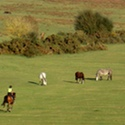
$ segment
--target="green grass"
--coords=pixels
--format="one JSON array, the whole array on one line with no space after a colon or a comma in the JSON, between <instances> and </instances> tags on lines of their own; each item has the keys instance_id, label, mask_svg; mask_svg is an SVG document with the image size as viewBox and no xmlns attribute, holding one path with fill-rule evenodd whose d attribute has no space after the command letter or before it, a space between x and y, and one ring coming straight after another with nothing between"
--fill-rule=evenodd
<instances>
[{"instance_id":1,"label":"green grass","mask_svg":"<svg viewBox=\"0 0 125 125\"><path fill-rule=\"evenodd\" d=\"M18 56L0 55L0 86L1 90L0 99L2 103L3 97L7 91L8 86L12 83L14 91L17 93L17 96L13 109L11 113L3 112L7 109L0 107L0 124L3 125L11 125L9 124L18 125L27 124L34 125L84 125L124 125L125 121L124 117L125 115L125 101L124 97L125 93L125 86L124 88L125 78L124 80L125 72L124 68L125 66L125 61L124 52L125 44L117 45L108 46L109 50L105 51L101 51L89 52L77 54L51 55L29 58ZM108 67L112 68L113 72L113 81L107 81L105 76L103 81L94 81L95 73L98 68L108 68ZM77 71L83 71L85 75L86 79L85 84L75 84L74 73ZM45 71L47 74L48 86L38 86L39 80L38 76L40 72Z\"/></svg>"}]
</instances>

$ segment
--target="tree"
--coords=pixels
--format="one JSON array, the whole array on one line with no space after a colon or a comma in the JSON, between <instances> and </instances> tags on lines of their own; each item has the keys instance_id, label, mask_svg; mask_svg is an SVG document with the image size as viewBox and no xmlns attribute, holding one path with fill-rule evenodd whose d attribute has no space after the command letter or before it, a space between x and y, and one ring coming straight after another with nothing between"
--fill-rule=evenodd
<instances>
[{"instance_id":1,"label":"tree","mask_svg":"<svg viewBox=\"0 0 125 125\"><path fill-rule=\"evenodd\" d=\"M33 32L37 33L38 31L38 26L36 21L33 17L29 16L20 17L20 16L18 17L8 17L8 18L4 23L4 29L6 33L6 34L10 35L14 37L21 37Z\"/></svg>"},{"instance_id":2,"label":"tree","mask_svg":"<svg viewBox=\"0 0 125 125\"><path fill-rule=\"evenodd\" d=\"M74 26L75 24L75 30L80 30L84 31L87 35L91 35L96 33L105 32L111 32L113 28L113 24L112 21L105 17L101 16L98 12L94 13L92 11L88 10L81 12L76 16L75 22Z\"/></svg>"}]
</instances>

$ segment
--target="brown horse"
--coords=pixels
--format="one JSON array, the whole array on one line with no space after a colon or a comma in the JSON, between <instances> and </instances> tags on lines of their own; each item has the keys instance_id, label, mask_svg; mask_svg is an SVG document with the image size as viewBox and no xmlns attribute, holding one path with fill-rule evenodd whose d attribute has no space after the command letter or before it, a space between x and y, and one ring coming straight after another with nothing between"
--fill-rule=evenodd
<instances>
[{"instance_id":1,"label":"brown horse","mask_svg":"<svg viewBox=\"0 0 125 125\"><path fill-rule=\"evenodd\" d=\"M82 84L82 82L83 84L85 80L83 72L76 72L75 75L75 79L77 82Z\"/></svg>"},{"instance_id":2,"label":"brown horse","mask_svg":"<svg viewBox=\"0 0 125 125\"><path fill-rule=\"evenodd\" d=\"M16 93L15 92L11 94L9 94L5 96L4 97L3 103L1 104L2 106L3 104L4 108L7 103L7 111L11 112L9 111L11 111L16 97Z\"/></svg>"}]
</instances>

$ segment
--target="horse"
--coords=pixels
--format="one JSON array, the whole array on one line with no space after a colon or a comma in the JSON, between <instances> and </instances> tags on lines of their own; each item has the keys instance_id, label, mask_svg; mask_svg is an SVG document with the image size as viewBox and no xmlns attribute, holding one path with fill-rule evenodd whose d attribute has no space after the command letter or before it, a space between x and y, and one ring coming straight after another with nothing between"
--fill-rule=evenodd
<instances>
[{"instance_id":1,"label":"horse","mask_svg":"<svg viewBox=\"0 0 125 125\"><path fill-rule=\"evenodd\" d=\"M76 82L81 83L81 84L84 83L84 79L85 80L83 72L76 72L75 74L75 78Z\"/></svg>"},{"instance_id":2,"label":"horse","mask_svg":"<svg viewBox=\"0 0 125 125\"><path fill-rule=\"evenodd\" d=\"M4 108L7 102L7 111L11 112L9 111L11 111L16 97L16 93L14 92L11 94L9 94L5 96L4 97L3 103L1 104L2 106L3 104Z\"/></svg>"},{"instance_id":3,"label":"horse","mask_svg":"<svg viewBox=\"0 0 125 125\"><path fill-rule=\"evenodd\" d=\"M44 72L42 72L42 74L41 72L39 76L41 85L47 85L46 73Z\"/></svg>"},{"instance_id":4,"label":"horse","mask_svg":"<svg viewBox=\"0 0 125 125\"><path fill-rule=\"evenodd\" d=\"M97 69L96 76L96 81L100 80L98 79L102 80L102 76L108 75L107 80L112 80L112 70L110 69L99 69L98 71Z\"/></svg>"}]
</instances>

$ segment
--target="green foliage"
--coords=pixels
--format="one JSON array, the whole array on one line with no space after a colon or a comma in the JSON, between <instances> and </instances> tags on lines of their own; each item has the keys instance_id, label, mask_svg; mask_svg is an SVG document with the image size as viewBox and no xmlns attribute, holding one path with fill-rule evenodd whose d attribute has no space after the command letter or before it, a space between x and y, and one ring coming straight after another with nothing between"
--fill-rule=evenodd
<instances>
[{"instance_id":1,"label":"green foliage","mask_svg":"<svg viewBox=\"0 0 125 125\"><path fill-rule=\"evenodd\" d=\"M111 32L113 27L113 25L112 21L111 21L107 18L100 15L98 12L94 13L92 11L88 10L86 11L81 12L77 15L79 16L76 16L75 22L74 26L75 24L75 30L83 30L86 34L90 35L101 32Z\"/></svg>"},{"instance_id":2,"label":"green foliage","mask_svg":"<svg viewBox=\"0 0 125 125\"><path fill-rule=\"evenodd\" d=\"M98 39L100 43L105 44L110 44L121 43L125 43L125 31L124 30L120 30L118 31L114 31L110 33L102 33L98 34L100 35L100 38Z\"/></svg>"},{"instance_id":3,"label":"green foliage","mask_svg":"<svg viewBox=\"0 0 125 125\"><path fill-rule=\"evenodd\" d=\"M80 43L78 39L73 35L75 34L69 33L60 33L62 34L58 33L60 34L48 36L45 40L44 43L47 48L54 53L59 53L57 54L64 53L77 53L79 51L80 47Z\"/></svg>"},{"instance_id":4,"label":"green foliage","mask_svg":"<svg viewBox=\"0 0 125 125\"><path fill-rule=\"evenodd\" d=\"M29 57L35 56L41 54L41 46L39 44L35 44L32 42L25 39L17 38L16 39L12 39L11 41L1 43L0 46L0 54L8 54L23 55Z\"/></svg>"},{"instance_id":5,"label":"green foliage","mask_svg":"<svg viewBox=\"0 0 125 125\"><path fill-rule=\"evenodd\" d=\"M28 32L28 33L22 36L21 38L25 40L30 41L32 43L36 44L40 44L38 37L38 33L34 32Z\"/></svg>"}]
</instances>

